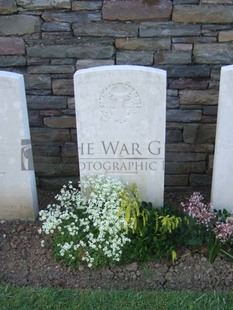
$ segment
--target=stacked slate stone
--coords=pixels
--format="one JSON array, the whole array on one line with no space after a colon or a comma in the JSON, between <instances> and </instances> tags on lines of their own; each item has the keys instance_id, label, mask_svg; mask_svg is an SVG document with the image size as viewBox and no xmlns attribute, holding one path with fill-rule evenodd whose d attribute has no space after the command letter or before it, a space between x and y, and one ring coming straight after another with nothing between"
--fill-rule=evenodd
<instances>
[{"instance_id":1,"label":"stacked slate stone","mask_svg":"<svg viewBox=\"0 0 233 310\"><path fill-rule=\"evenodd\" d=\"M78 173L76 131L74 104L73 75L76 70L95 66L116 64L141 65L159 68L166 70L168 77L167 106L166 175L165 184L167 188L209 186L211 181L220 70L221 66L233 63L233 41L232 18L233 4L232 0L165 0L157 1L145 0L121 1L21 0L2 0L0 4L0 70L11 71L24 74L25 79L36 174L41 187L54 187L63 184L66 179L76 179Z\"/></svg>"}]
</instances>

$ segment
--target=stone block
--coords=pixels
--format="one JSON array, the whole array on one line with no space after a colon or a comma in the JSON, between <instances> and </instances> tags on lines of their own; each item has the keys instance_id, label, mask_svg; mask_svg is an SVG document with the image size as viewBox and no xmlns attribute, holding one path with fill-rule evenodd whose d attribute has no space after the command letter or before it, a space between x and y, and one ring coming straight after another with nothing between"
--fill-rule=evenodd
<instances>
[{"instance_id":1,"label":"stone block","mask_svg":"<svg viewBox=\"0 0 233 310\"><path fill-rule=\"evenodd\" d=\"M193 47L193 44L183 43L176 43L172 44L172 50L177 51L192 51Z\"/></svg>"},{"instance_id":2,"label":"stone block","mask_svg":"<svg viewBox=\"0 0 233 310\"><path fill-rule=\"evenodd\" d=\"M209 90L182 90L179 92L180 100L180 104L185 105L214 105L218 103L218 91L213 89Z\"/></svg>"},{"instance_id":3,"label":"stone block","mask_svg":"<svg viewBox=\"0 0 233 310\"><path fill-rule=\"evenodd\" d=\"M71 31L70 32L66 31L68 32L42 32L42 38L43 40L47 40L60 39L62 37L64 39L69 39L73 38L73 35Z\"/></svg>"},{"instance_id":4,"label":"stone block","mask_svg":"<svg viewBox=\"0 0 233 310\"><path fill-rule=\"evenodd\" d=\"M135 51L117 51L116 56L116 64L119 65L123 65L127 64L134 65L142 65L147 66L152 65L153 61L153 52Z\"/></svg>"},{"instance_id":5,"label":"stone block","mask_svg":"<svg viewBox=\"0 0 233 310\"><path fill-rule=\"evenodd\" d=\"M14 15L10 16L0 16L0 35L22 35L35 33L40 31L40 25L39 18L34 16L26 15Z\"/></svg>"},{"instance_id":6,"label":"stone block","mask_svg":"<svg viewBox=\"0 0 233 310\"><path fill-rule=\"evenodd\" d=\"M50 144L45 146L43 145L33 145L33 155L38 158L39 157L43 157L41 156L48 157L56 157L56 158L60 156L60 148L61 147Z\"/></svg>"},{"instance_id":7,"label":"stone block","mask_svg":"<svg viewBox=\"0 0 233 310\"><path fill-rule=\"evenodd\" d=\"M102 19L100 13L92 12L62 12L50 11L46 11L42 13L42 19L45 21L51 21L62 22L75 23L78 21L81 23L95 21L99 21Z\"/></svg>"},{"instance_id":8,"label":"stone block","mask_svg":"<svg viewBox=\"0 0 233 310\"><path fill-rule=\"evenodd\" d=\"M29 123L30 127L38 127L42 126L42 117L40 115L38 110L30 110L32 111L28 111Z\"/></svg>"},{"instance_id":9,"label":"stone block","mask_svg":"<svg viewBox=\"0 0 233 310\"><path fill-rule=\"evenodd\" d=\"M172 89L207 89L208 85L208 81L207 80L187 78L180 78L176 79L170 79L169 82L169 88Z\"/></svg>"},{"instance_id":10,"label":"stone block","mask_svg":"<svg viewBox=\"0 0 233 310\"><path fill-rule=\"evenodd\" d=\"M187 152L196 153L194 152L201 153L212 153L214 149L214 148L213 144L199 144L177 143L170 143L166 145L166 151L169 152ZM191 123L190 125L192 125Z\"/></svg>"},{"instance_id":11,"label":"stone block","mask_svg":"<svg viewBox=\"0 0 233 310\"><path fill-rule=\"evenodd\" d=\"M70 141L70 136L69 129L61 129L41 128L31 128L31 132L32 140L33 143L55 142L61 142L59 143Z\"/></svg>"},{"instance_id":12,"label":"stone block","mask_svg":"<svg viewBox=\"0 0 233 310\"><path fill-rule=\"evenodd\" d=\"M191 56L192 58L191 51L170 51L166 52L160 51L161 52L156 52L154 56L154 61L155 65L168 64L188 64L192 62Z\"/></svg>"},{"instance_id":13,"label":"stone block","mask_svg":"<svg viewBox=\"0 0 233 310\"><path fill-rule=\"evenodd\" d=\"M100 10L102 7L102 1L98 1L99 0L95 1L72 1L72 11L82 11L82 10L86 11L91 10L89 11Z\"/></svg>"},{"instance_id":14,"label":"stone block","mask_svg":"<svg viewBox=\"0 0 233 310\"><path fill-rule=\"evenodd\" d=\"M22 38L16 37L0 37L0 55L24 55L25 53L25 44Z\"/></svg>"},{"instance_id":15,"label":"stone block","mask_svg":"<svg viewBox=\"0 0 233 310\"><path fill-rule=\"evenodd\" d=\"M32 96L28 95L27 98L27 104L29 109L35 109L39 110L48 109L55 109L59 110L64 109L67 107L67 99L66 97L56 96Z\"/></svg>"},{"instance_id":16,"label":"stone block","mask_svg":"<svg viewBox=\"0 0 233 310\"><path fill-rule=\"evenodd\" d=\"M182 77L189 78L187 77L194 78L202 78L209 77L210 75L210 67L207 65L188 65L190 66L184 65L174 65L176 66L171 66L167 67L167 71L168 77L177 78L184 78Z\"/></svg>"},{"instance_id":17,"label":"stone block","mask_svg":"<svg viewBox=\"0 0 233 310\"><path fill-rule=\"evenodd\" d=\"M52 164L46 163L35 163L35 168L36 174L37 176L46 177L51 177L49 178L56 177L63 177L68 176L66 177L74 176L78 176L78 166L77 164L59 163L61 164L56 163Z\"/></svg>"},{"instance_id":18,"label":"stone block","mask_svg":"<svg viewBox=\"0 0 233 310\"><path fill-rule=\"evenodd\" d=\"M177 24L173 22L143 22L140 24L139 33L140 37L163 37L167 36L169 37L180 36L184 37L185 36L197 36L201 34L201 29L200 25L193 25Z\"/></svg>"},{"instance_id":19,"label":"stone block","mask_svg":"<svg viewBox=\"0 0 233 310\"><path fill-rule=\"evenodd\" d=\"M216 105L214 106L203 106L203 115L212 115L216 116L217 114L218 106Z\"/></svg>"},{"instance_id":20,"label":"stone block","mask_svg":"<svg viewBox=\"0 0 233 310\"><path fill-rule=\"evenodd\" d=\"M201 124L200 126L199 124L196 134L196 138L195 143L213 143L214 145L215 140L216 128L216 124Z\"/></svg>"},{"instance_id":21,"label":"stone block","mask_svg":"<svg viewBox=\"0 0 233 310\"><path fill-rule=\"evenodd\" d=\"M78 179L77 177L73 177L67 176L66 178L62 177L56 178L40 178L40 187L46 189L54 190L56 191L61 189L64 184L68 184L69 181L72 181L74 187L78 188Z\"/></svg>"},{"instance_id":22,"label":"stone block","mask_svg":"<svg viewBox=\"0 0 233 310\"><path fill-rule=\"evenodd\" d=\"M191 174L190 177L190 185L193 187L210 187L212 179L211 175L201 174Z\"/></svg>"},{"instance_id":23,"label":"stone block","mask_svg":"<svg viewBox=\"0 0 233 310\"><path fill-rule=\"evenodd\" d=\"M219 42L224 42L233 41L233 30L228 30L230 31L223 31L219 32L218 39Z\"/></svg>"},{"instance_id":24,"label":"stone block","mask_svg":"<svg viewBox=\"0 0 233 310\"><path fill-rule=\"evenodd\" d=\"M93 67L102 66L113 65L115 64L114 60L108 59L103 59L105 60L99 59L78 59L76 63L76 70L84 69Z\"/></svg>"},{"instance_id":25,"label":"stone block","mask_svg":"<svg viewBox=\"0 0 233 310\"><path fill-rule=\"evenodd\" d=\"M37 89L41 90L42 89L46 90L46 89L50 90L51 88L51 78L48 76L40 74L27 74L29 75L25 75L25 86L27 90L32 89Z\"/></svg>"},{"instance_id":26,"label":"stone block","mask_svg":"<svg viewBox=\"0 0 233 310\"><path fill-rule=\"evenodd\" d=\"M233 4L233 0L200 0L200 3L203 4L214 4L212 5L221 4Z\"/></svg>"},{"instance_id":27,"label":"stone block","mask_svg":"<svg viewBox=\"0 0 233 310\"><path fill-rule=\"evenodd\" d=\"M92 23L88 22L84 23L78 22L80 23L73 23L72 25L73 31L75 36L87 36L104 37L102 36L109 37L133 37L137 36L138 32L138 25L133 23L128 23L106 22Z\"/></svg>"},{"instance_id":28,"label":"stone block","mask_svg":"<svg viewBox=\"0 0 233 310\"><path fill-rule=\"evenodd\" d=\"M51 128L76 128L76 124L75 117L64 116L62 117L45 117L43 121L44 121L44 125Z\"/></svg>"},{"instance_id":29,"label":"stone block","mask_svg":"<svg viewBox=\"0 0 233 310\"><path fill-rule=\"evenodd\" d=\"M187 186L189 181L189 179L188 175L165 175L165 186Z\"/></svg>"},{"instance_id":30,"label":"stone block","mask_svg":"<svg viewBox=\"0 0 233 310\"><path fill-rule=\"evenodd\" d=\"M71 79L54 79L52 82L52 86L53 94L56 95L68 95L72 96L74 95L73 80Z\"/></svg>"},{"instance_id":31,"label":"stone block","mask_svg":"<svg viewBox=\"0 0 233 310\"><path fill-rule=\"evenodd\" d=\"M11 14L17 12L17 10L16 1L14 0L1 0L0 3L0 15L3 14Z\"/></svg>"},{"instance_id":32,"label":"stone block","mask_svg":"<svg viewBox=\"0 0 233 310\"><path fill-rule=\"evenodd\" d=\"M215 23L219 24L232 23L232 16L233 6L213 5L215 6L205 5L175 5L173 9L173 12L172 19L174 22L189 23Z\"/></svg>"},{"instance_id":33,"label":"stone block","mask_svg":"<svg viewBox=\"0 0 233 310\"><path fill-rule=\"evenodd\" d=\"M183 141L186 143L194 143L196 139L196 136L199 125L197 124L188 124L184 126L183 137Z\"/></svg>"},{"instance_id":34,"label":"stone block","mask_svg":"<svg viewBox=\"0 0 233 310\"><path fill-rule=\"evenodd\" d=\"M176 129L172 129L174 130L166 130L166 143L179 142L183 141L182 140L182 130Z\"/></svg>"},{"instance_id":35,"label":"stone block","mask_svg":"<svg viewBox=\"0 0 233 310\"><path fill-rule=\"evenodd\" d=\"M77 143L75 142L67 142L67 144L66 142L62 148L62 156L65 157L77 157L78 153Z\"/></svg>"},{"instance_id":36,"label":"stone block","mask_svg":"<svg viewBox=\"0 0 233 310\"><path fill-rule=\"evenodd\" d=\"M168 122L182 122L186 123L187 122L200 121L202 116L202 111L200 110L185 110L171 109L167 111L167 118L166 118Z\"/></svg>"},{"instance_id":37,"label":"stone block","mask_svg":"<svg viewBox=\"0 0 233 310\"><path fill-rule=\"evenodd\" d=\"M28 67L28 73L33 74L60 74L58 73L65 74L73 74L75 71L75 69L73 65L42 65L38 66L34 66Z\"/></svg>"},{"instance_id":38,"label":"stone block","mask_svg":"<svg viewBox=\"0 0 233 310\"><path fill-rule=\"evenodd\" d=\"M114 47L110 45L101 45L87 44L85 45L76 46L74 45L62 45L40 46L31 46L27 47L27 53L29 57L53 58L81 58L85 59L89 58L94 59L105 59L110 58L114 55L115 51Z\"/></svg>"},{"instance_id":39,"label":"stone block","mask_svg":"<svg viewBox=\"0 0 233 310\"><path fill-rule=\"evenodd\" d=\"M144 51L149 50L153 51L162 50L169 50L171 45L171 40L167 38L158 38L154 39L150 38L130 38L124 39L120 38L115 40L115 45L117 49L124 50L140 50Z\"/></svg>"},{"instance_id":40,"label":"stone block","mask_svg":"<svg viewBox=\"0 0 233 310\"><path fill-rule=\"evenodd\" d=\"M18 5L19 6L25 9L30 10L36 10L55 9L67 9L71 8L70 0L16 0Z\"/></svg>"},{"instance_id":41,"label":"stone block","mask_svg":"<svg viewBox=\"0 0 233 310\"><path fill-rule=\"evenodd\" d=\"M71 31L71 27L70 23L62 22L45 22L41 25L41 29L42 31L53 32L62 32Z\"/></svg>"},{"instance_id":42,"label":"stone block","mask_svg":"<svg viewBox=\"0 0 233 310\"><path fill-rule=\"evenodd\" d=\"M179 108L179 98L176 96L167 96L166 108L167 107L169 109L174 109Z\"/></svg>"},{"instance_id":43,"label":"stone block","mask_svg":"<svg viewBox=\"0 0 233 310\"><path fill-rule=\"evenodd\" d=\"M216 36L206 37L194 36L192 37L178 37L172 38L172 43L182 43L189 44L202 43L206 43L217 42L217 38Z\"/></svg>"},{"instance_id":44,"label":"stone block","mask_svg":"<svg viewBox=\"0 0 233 310\"><path fill-rule=\"evenodd\" d=\"M189 162L200 161L204 161L206 160L207 154L203 153L189 153L183 152L185 153L179 152L181 153L170 152L166 152L165 159L166 161L171 162Z\"/></svg>"},{"instance_id":45,"label":"stone block","mask_svg":"<svg viewBox=\"0 0 233 310\"><path fill-rule=\"evenodd\" d=\"M3 67L22 66L26 66L26 58L23 56L0 56L0 66Z\"/></svg>"},{"instance_id":46,"label":"stone block","mask_svg":"<svg viewBox=\"0 0 233 310\"><path fill-rule=\"evenodd\" d=\"M206 169L206 162L204 161L200 161L196 162L167 162L165 165L165 174L180 174L199 173L204 173Z\"/></svg>"},{"instance_id":47,"label":"stone block","mask_svg":"<svg viewBox=\"0 0 233 310\"><path fill-rule=\"evenodd\" d=\"M214 44L195 44L194 46L194 50L193 54L194 56L195 62L209 64L229 64L233 63L233 55L232 51L233 47L233 43L218 43Z\"/></svg>"},{"instance_id":48,"label":"stone block","mask_svg":"<svg viewBox=\"0 0 233 310\"><path fill-rule=\"evenodd\" d=\"M118 1L117 2L111 1L104 1L102 11L104 20L119 20L123 21L134 20L169 20L171 15L172 7L172 2L169 0L161 0L149 3L146 3L139 0L133 1Z\"/></svg>"}]
</instances>

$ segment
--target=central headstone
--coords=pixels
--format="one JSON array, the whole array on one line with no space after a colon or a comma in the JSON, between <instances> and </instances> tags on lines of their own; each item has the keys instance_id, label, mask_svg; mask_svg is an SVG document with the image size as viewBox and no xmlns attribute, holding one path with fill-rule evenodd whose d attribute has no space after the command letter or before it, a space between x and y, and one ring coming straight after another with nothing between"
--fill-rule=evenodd
<instances>
[{"instance_id":1,"label":"central headstone","mask_svg":"<svg viewBox=\"0 0 233 310\"><path fill-rule=\"evenodd\" d=\"M80 70L75 73L74 79L76 114L78 142L80 179L87 174L105 174L115 177L129 184L136 183L139 187L142 199L153 203L158 207L163 206L164 186L165 121L166 107L166 71L157 69L138 66L106 66Z\"/></svg>"},{"instance_id":2,"label":"central headstone","mask_svg":"<svg viewBox=\"0 0 233 310\"><path fill-rule=\"evenodd\" d=\"M36 188L35 177L33 167L30 139L30 135L27 109L23 76L15 73L0 71L0 158L0 219L11 220L15 219L26 220L34 220L38 212Z\"/></svg>"},{"instance_id":3,"label":"central headstone","mask_svg":"<svg viewBox=\"0 0 233 310\"><path fill-rule=\"evenodd\" d=\"M232 119L233 111L233 65L228 66L223 66L221 69L219 96L217 124L215 147L214 161L212 185L211 197L211 201L214 208L221 209L226 209L231 212L233 211L233 123Z\"/></svg>"}]
</instances>

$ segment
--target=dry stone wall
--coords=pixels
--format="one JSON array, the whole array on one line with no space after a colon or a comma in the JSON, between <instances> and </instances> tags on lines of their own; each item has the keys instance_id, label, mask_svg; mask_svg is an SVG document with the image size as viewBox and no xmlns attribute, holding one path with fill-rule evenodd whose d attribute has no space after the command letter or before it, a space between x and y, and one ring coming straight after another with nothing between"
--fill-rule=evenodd
<instances>
[{"instance_id":1,"label":"dry stone wall","mask_svg":"<svg viewBox=\"0 0 233 310\"><path fill-rule=\"evenodd\" d=\"M211 181L216 121L219 81L221 65L233 64L233 0L172 0L89 1L52 0L0 0L0 70L11 71L24 74L25 80L36 174L39 185L47 188L63 184L66 179L77 179L78 174L73 82L73 75L76 70L101 65L123 64L142 65L165 69L168 76L167 106L166 161L166 174L165 183L167 188L209 186Z\"/></svg>"}]
</instances>

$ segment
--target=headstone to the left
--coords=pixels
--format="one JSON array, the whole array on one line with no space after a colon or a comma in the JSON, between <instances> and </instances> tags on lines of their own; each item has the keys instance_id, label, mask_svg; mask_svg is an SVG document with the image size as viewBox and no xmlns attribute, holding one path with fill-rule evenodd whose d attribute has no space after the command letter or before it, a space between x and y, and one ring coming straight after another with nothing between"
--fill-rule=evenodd
<instances>
[{"instance_id":1,"label":"headstone to the left","mask_svg":"<svg viewBox=\"0 0 233 310\"><path fill-rule=\"evenodd\" d=\"M0 219L9 220L17 219L24 220L34 220L38 213L38 207L36 185L33 165L30 136L27 107L26 103L25 90L23 75L9 72L0 71Z\"/></svg>"}]
</instances>

